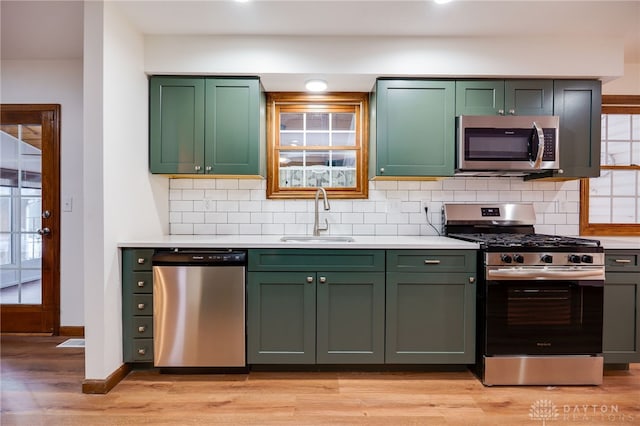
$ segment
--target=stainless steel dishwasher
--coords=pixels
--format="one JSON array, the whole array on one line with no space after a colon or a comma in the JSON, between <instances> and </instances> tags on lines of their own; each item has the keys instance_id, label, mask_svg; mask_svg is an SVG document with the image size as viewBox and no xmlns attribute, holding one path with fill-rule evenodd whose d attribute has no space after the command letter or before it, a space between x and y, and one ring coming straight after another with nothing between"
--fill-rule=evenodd
<instances>
[{"instance_id":1,"label":"stainless steel dishwasher","mask_svg":"<svg viewBox=\"0 0 640 426\"><path fill-rule=\"evenodd\" d=\"M246 251L232 250L175 250L157 252L152 258L153 272L154 367L246 367L245 304Z\"/></svg>"}]
</instances>

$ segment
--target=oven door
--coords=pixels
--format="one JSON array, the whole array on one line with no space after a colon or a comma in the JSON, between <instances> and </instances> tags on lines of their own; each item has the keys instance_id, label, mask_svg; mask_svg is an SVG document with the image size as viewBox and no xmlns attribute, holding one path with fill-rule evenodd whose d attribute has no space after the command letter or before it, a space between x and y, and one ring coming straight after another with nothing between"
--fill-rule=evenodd
<instances>
[{"instance_id":1,"label":"oven door","mask_svg":"<svg viewBox=\"0 0 640 426\"><path fill-rule=\"evenodd\" d=\"M547 269L546 273L535 274L536 278L527 279L516 275L511 277L509 273L496 273L493 279L489 279L492 274L488 270L485 291L485 355L543 355L598 354L602 353L602 335L604 279L591 279L592 275L572 270L569 276L561 276L550 274Z\"/></svg>"}]
</instances>

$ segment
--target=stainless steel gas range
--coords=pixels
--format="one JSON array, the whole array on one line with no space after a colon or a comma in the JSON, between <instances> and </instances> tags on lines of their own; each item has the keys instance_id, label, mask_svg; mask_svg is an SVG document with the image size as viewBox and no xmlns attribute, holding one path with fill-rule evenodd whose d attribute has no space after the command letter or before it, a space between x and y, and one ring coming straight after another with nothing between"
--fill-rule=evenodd
<instances>
[{"instance_id":1,"label":"stainless steel gas range","mask_svg":"<svg viewBox=\"0 0 640 426\"><path fill-rule=\"evenodd\" d=\"M597 240L541 234L534 233L535 211L532 204L447 204L442 207L446 236L480 243L477 332L477 373L485 385L596 385L602 383L603 367L602 342L603 293L605 280L604 251Z\"/></svg>"}]
</instances>

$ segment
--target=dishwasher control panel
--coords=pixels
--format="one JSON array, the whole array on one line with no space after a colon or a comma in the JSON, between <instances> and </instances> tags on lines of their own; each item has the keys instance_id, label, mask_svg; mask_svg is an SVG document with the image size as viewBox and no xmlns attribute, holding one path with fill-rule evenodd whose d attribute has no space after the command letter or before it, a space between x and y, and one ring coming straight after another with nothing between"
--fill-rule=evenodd
<instances>
[{"instance_id":1,"label":"dishwasher control panel","mask_svg":"<svg viewBox=\"0 0 640 426\"><path fill-rule=\"evenodd\" d=\"M247 252L242 250L203 250L176 249L169 251L162 251L158 252L152 257L152 265L173 265L177 264L188 265L222 265L226 266L233 265L246 265Z\"/></svg>"}]
</instances>

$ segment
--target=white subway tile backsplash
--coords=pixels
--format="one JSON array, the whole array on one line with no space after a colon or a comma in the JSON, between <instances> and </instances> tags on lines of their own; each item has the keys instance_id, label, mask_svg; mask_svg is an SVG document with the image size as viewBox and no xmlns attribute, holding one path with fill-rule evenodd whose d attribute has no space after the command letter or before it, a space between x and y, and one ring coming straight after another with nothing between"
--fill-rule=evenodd
<instances>
[{"instance_id":1,"label":"white subway tile backsplash","mask_svg":"<svg viewBox=\"0 0 640 426\"><path fill-rule=\"evenodd\" d=\"M424 206L428 207L430 220L437 229L441 230L441 208L444 203L457 202L466 203L489 202L534 202L537 219L536 232L577 236L579 228L579 181L562 182L524 181L520 178L498 178L456 177L434 181L369 181L369 198L361 200L330 199L331 211L324 211L320 202L320 221L327 219L330 225L328 234L339 235L436 235L435 231L426 222ZM262 179L171 179L169 187L169 222L171 234L309 234L312 230L314 218L314 200L266 200L266 181Z\"/></svg>"}]
</instances>

